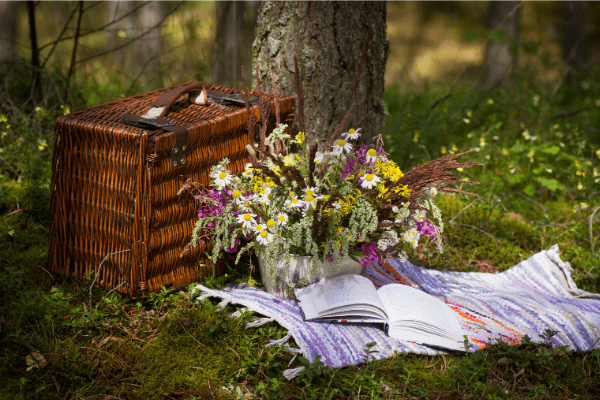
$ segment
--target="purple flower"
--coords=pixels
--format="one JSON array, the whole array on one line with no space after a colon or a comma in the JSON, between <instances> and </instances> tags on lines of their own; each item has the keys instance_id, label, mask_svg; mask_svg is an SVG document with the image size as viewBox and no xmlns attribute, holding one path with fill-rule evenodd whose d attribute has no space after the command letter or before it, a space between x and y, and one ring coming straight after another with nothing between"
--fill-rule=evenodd
<instances>
[{"instance_id":1,"label":"purple flower","mask_svg":"<svg viewBox=\"0 0 600 400\"><path fill-rule=\"evenodd\" d=\"M235 244L234 246L227 249L226 251L229 253L236 253L238 251L238 247L241 243L240 239L238 238L235 239Z\"/></svg>"},{"instance_id":2,"label":"purple flower","mask_svg":"<svg viewBox=\"0 0 600 400\"><path fill-rule=\"evenodd\" d=\"M363 244L362 247L362 251L365 256L360 262L363 267L369 264L372 264L378 261L379 259L377 252L377 246L376 242L373 241L368 244Z\"/></svg>"},{"instance_id":3,"label":"purple flower","mask_svg":"<svg viewBox=\"0 0 600 400\"><path fill-rule=\"evenodd\" d=\"M425 236L428 237L432 237L438 234L439 228L426 222L418 222L417 225L417 230L418 228L420 234Z\"/></svg>"}]
</instances>

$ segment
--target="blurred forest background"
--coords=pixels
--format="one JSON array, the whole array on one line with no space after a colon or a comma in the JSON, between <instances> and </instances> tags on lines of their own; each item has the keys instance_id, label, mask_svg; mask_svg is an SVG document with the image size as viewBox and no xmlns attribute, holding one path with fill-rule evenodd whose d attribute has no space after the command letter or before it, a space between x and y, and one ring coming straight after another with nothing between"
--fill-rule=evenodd
<instances>
[{"instance_id":1,"label":"blurred forest background","mask_svg":"<svg viewBox=\"0 0 600 400\"><path fill-rule=\"evenodd\" d=\"M240 86L240 65L250 69L257 12L260 2L117 2L0 2L0 17L4 23L0 27L0 62L24 62L52 73L71 84L77 107L90 106L149 89L169 86L193 79L236 86ZM385 76L386 87L398 82L402 89L418 89L428 82L457 83L475 85L481 81L487 44L504 40L506 34L518 56L518 68L533 71L541 82L557 82L561 77L561 71L574 40L582 49L575 62L570 63L581 72L587 72L600 61L600 2L510 2L509 12L517 5L517 34L511 34L511 29L490 36L495 21L488 19L499 11L493 9L493 2L387 2L387 31L390 47ZM566 3L574 4L576 9L570 13ZM572 37L585 31L586 37Z\"/></svg>"}]
</instances>

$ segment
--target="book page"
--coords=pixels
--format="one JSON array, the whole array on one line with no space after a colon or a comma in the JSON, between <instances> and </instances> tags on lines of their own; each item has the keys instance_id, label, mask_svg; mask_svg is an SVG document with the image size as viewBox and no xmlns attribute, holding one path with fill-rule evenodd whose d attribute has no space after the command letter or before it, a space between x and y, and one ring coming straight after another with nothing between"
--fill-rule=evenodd
<instances>
[{"instance_id":1,"label":"book page","mask_svg":"<svg viewBox=\"0 0 600 400\"><path fill-rule=\"evenodd\" d=\"M449 307L442 301L417 289L402 284L391 284L380 287L378 293L388 315L390 327L389 335L400 339L413 341L420 343L464 350L462 343L464 334L455 316ZM410 333L410 337L404 336L401 332ZM450 347L449 344L456 344Z\"/></svg>"},{"instance_id":2,"label":"book page","mask_svg":"<svg viewBox=\"0 0 600 400\"><path fill-rule=\"evenodd\" d=\"M387 320L383 305L372 282L367 278L357 275L340 275L306 287L295 290L295 294L305 315L306 319L354 316L362 316Z\"/></svg>"}]
</instances>

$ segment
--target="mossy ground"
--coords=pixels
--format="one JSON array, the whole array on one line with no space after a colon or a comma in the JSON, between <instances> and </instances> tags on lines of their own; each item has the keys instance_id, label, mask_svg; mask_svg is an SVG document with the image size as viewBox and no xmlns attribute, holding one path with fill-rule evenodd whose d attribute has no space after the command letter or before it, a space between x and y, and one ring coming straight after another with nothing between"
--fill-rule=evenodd
<instances>
[{"instance_id":1,"label":"mossy ground","mask_svg":"<svg viewBox=\"0 0 600 400\"><path fill-rule=\"evenodd\" d=\"M236 308L217 309L213 302L194 303L187 288L165 291L134 301L101 288L94 288L90 305L88 280L67 279L47 272L49 180L49 148L38 148L38 141L17 143L21 131L9 132L12 142L27 156L12 168L15 176L0 175L0 356L0 399L173 399L240 398L246 396L271 399L454 398L565 398L596 399L600 394L600 349L576 354L529 343L518 347L498 345L473 354L433 357L400 354L383 361L371 361L355 367L332 370L316 362L295 380L285 381L282 370L303 364L284 350L264 345L285 335L284 329L273 323L246 330L243 323L253 316L227 318ZM591 218L599 204L597 198L600 138L596 135L600 111L593 105L600 93L600 80L588 80L588 85L569 89L568 102L562 90L552 91L527 82L517 90L496 89L483 96L478 91L449 88L454 95L434 109L429 106L446 93L447 88L427 88L420 94L403 94L393 87L386 92L386 104L390 113L386 146L403 169L450 152L479 148L468 156L485 164L460 173L482 184L462 189L474 190L479 196L438 196L446 223L444 234L445 251L442 255L425 247L408 253L412 263L429 268L460 271L501 272L540 251L558 243L562 259L571 263L578 288L600 293L600 212ZM201 282L206 286L219 287L251 278L249 266L245 263ZM566 109L587 109L575 117L549 121L545 118ZM27 357L38 351L45 358L28 371ZM45 129L35 134L50 144L53 131ZM509 107L514 103L529 105L525 107Z\"/></svg>"},{"instance_id":2,"label":"mossy ground","mask_svg":"<svg viewBox=\"0 0 600 400\"><path fill-rule=\"evenodd\" d=\"M271 340L283 337L286 330L273 323L245 331L245 322L253 317L248 313L241 318L228 318L234 307L219 310L209 299L198 305L191 301L188 291L153 294L136 303L113 292L102 301L93 315L85 312L81 304L88 301L89 282L63 278L45 271L48 229L32 222L25 212L7 212L1 217L2 307L2 353L0 373L5 379L0 392L0 398L39 399L180 399L237 398L252 393L255 397L273 398L596 398L600 390L600 351L573 353L534 344L517 347L498 346L467 356L430 357L402 354L383 361L370 361L360 366L333 370L315 363L309 369L310 373L288 382L281 376L293 356L279 348L264 346ZM577 286L596 292L600 289L598 267L589 250L589 227L584 213L572 211L574 205L561 201L545 202L546 217L537 206L519 196L501 201L494 197L476 199L459 195L440 197L438 201L447 220L457 217L445 228L446 252L442 255L426 251L409 254L414 263L431 268L489 272L502 271L557 242L564 258L573 264ZM202 283L215 287L249 278L250 271L246 265ZM45 357L46 366L27 371L26 356L37 350ZM108 292L104 289L93 289L93 304L99 302ZM4 204L11 209L16 205L8 195ZM303 365L296 359L291 367Z\"/></svg>"}]
</instances>

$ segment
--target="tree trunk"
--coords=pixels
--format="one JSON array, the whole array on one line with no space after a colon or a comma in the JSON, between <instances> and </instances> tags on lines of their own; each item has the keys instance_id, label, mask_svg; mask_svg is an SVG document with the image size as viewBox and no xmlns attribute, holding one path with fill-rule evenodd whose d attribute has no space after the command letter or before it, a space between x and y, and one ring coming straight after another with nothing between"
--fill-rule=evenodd
<instances>
[{"instance_id":1,"label":"tree trunk","mask_svg":"<svg viewBox=\"0 0 600 400\"><path fill-rule=\"evenodd\" d=\"M488 12L487 27L495 31L487 45L483 68L484 68L481 83L484 87L497 84L504 80L508 75L515 72L517 68L518 54L518 47L511 48L511 43L519 40L520 23L519 22L519 1L491 1L489 7Z\"/></svg>"},{"instance_id":2,"label":"tree trunk","mask_svg":"<svg viewBox=\"0 0 600 400\"><path fill-rule=\"evenodd\" d=\"M15 44L16 34L16 20L18 7L21 5L21 2L9 1L0 1L0 19L2 22L0 25L0 63L7 61L14 61L16 56L16 48Z\"/></svg>"},{"instance_id":3,"label":"tree trunk","mask_svg":"<svg viewBox=\"0 0 600 400\"><path fill-rule=\"evenodd\" d=\"M258 65L263 91L272 93L272 78L275 78L278 91L283 95L295 93L294 72L294 57L297 56L304 96L304 109L306 129L311 135L311 142L318 142L321 151L329 151L326 145L351 105L355 72L360 64L362 49L370 29L374 33L369 46L368 57L363 67L352 113L346 127L346 131L373 109L373 114L363 122L360 143L373 144L372 137L385 133L383 98L385 67L389 46L386 33L386 4L382 2L308 2L288 1L282 2L263 2L259 8L256 39L254 43L254 69Z\"/></svg>"},{"instance_id":4,"label":"tree trunk","mask_svg":"<svg viewBox=\"0 0 600 400\"><path fill-rule=\"evenodd\" d=\"M564 3L563 30L563 58L567 64L573 68L577 73L584 75L589 71L589 42L586 27L588 19L590 6L589 1L568 1Z\"/></svg>"},{"instance_id":5,"label":"tree trunk","mask_svg":"<svg viewBox=\"0 0 600 400\"><path fill-rule=\"evenodd\" d=\"M108 21L113 21L125 15L129 16L111 26L109 33L109 46L116 47L150 30L150 33L142 37L135 43L114 53L114 60L119 71L129 71L133 73L132 79L140 74L156 73L160 64L161 46L161 32L160 27L154 28L165 16L165 8L163 2L158 1L149 3L135 11L134 10L142 4L136 1L110 1L108 5Z\"/></svg>"},{"instance_id":6,"label":"tree trunk","mask_svg":"<svg viewBox=\"0 0 600 400\"><path fill-rule=\"evenodd\" d=\"M213 54L213 60L214 82L232 86L241 86L241 66L243 65L245 71L250 71L252 63L252 42L254 41L258 3L254 2L234 1L217 1L215 7L217 26Z\"/></svg>"}]
</instances>

